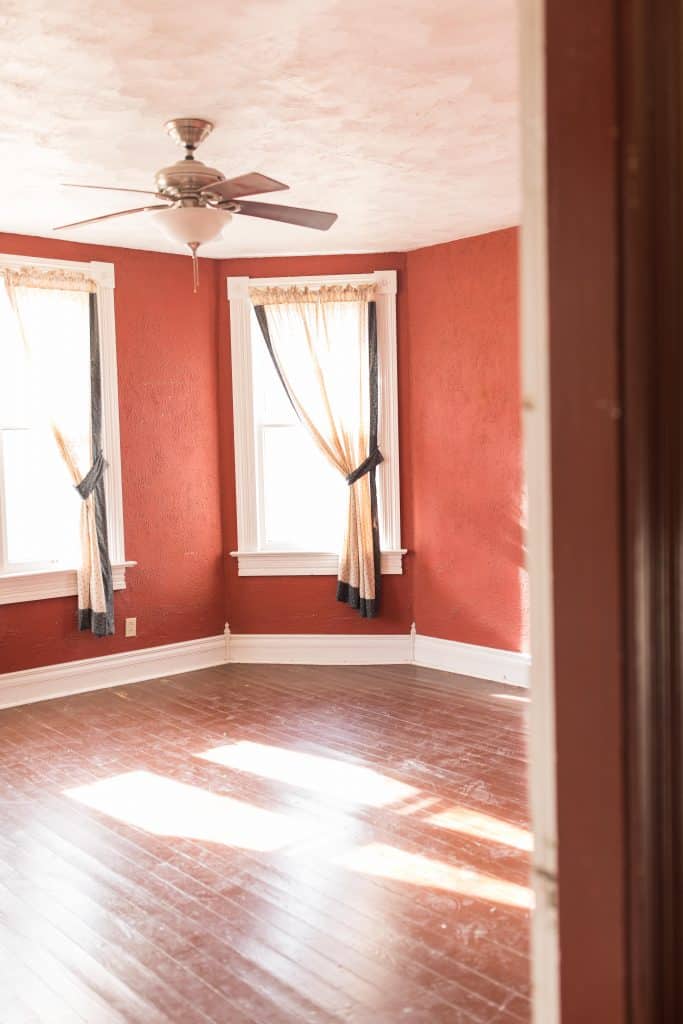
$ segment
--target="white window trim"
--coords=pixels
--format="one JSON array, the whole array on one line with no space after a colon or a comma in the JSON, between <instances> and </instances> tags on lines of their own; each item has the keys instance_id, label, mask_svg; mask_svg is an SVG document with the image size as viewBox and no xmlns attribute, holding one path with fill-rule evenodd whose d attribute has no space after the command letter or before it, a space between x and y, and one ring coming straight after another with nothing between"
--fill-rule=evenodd
<instances>
[{"instance_id":1,"label":"white window trim","mask_svg":"<svg viewBox=\"0 0 683 1024\"><path fill-rule=\"evenodd\" d=\"M252 394L251 313L250 285L266 287L299 284L312 288L338 284L375 284L376 290L379 383L378 443L384 457L378 476L381 499L380 535L382 539L381 570L383 574L402 574L402 557L407 551L401 547L398 414L396 299L398 274L392 270L359 275L271 278L230 277L226 281L229 302L237 511L238 549L229 553L238 560L238 576L337 575L339 555L331 552L267 551L258 549L255 437Z\"/></svg>"},{"instance_id":2,"label":"white window trim","mask_svg":"<svg viewBox=\"0 0 683 1024\"><path fill-rule=\"evenodd\" d=\"M17 269L35 266L50 269L64 269L86 273L96 281L97 289L101 368L102 402L102 443L108 467L104 475L110 560L112 564L114 590L125 589L125 569L137 563L125 560L121 467L114 301L115 276L113 264L95 261L83 262L37 258L28 256L0 255L0 269L7 268ZM75 568L54 567L0 574L0 604L17 603L77 594L77 578Z\"/></svg>"}]
</instances>

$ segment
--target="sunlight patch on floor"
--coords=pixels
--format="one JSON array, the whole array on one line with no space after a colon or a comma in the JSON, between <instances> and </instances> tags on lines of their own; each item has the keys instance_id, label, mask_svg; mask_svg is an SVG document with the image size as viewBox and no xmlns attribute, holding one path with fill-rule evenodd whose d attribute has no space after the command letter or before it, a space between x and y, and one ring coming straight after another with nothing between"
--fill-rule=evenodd
<instances>
[{"instance_id":1,"label":"sunlight patch on floor","mask_svg":"<svg viewBox=\"0 0 683 1024\"><path fill-rule=\"evenodd\" d=\"M141 770L110 777L87 785L66 790L65 795L90 808L150 833L218 843L227 846L264 852L277 850L311 835L311 828L286 816L191 785Z\"/></svg>"},{"instance_id":2,"label":"sunlight patch on floor","mask_svg":"<svg viewBox=\"0 0 683 1024\"><path fill-rule=\"evenodd\" d=\"M533 895L530 888L498 879L471 869L458 867L417 854L411 853L383 843L371 843L354 849L334 861L339 865L360 873L425 887L434 888L520 908L531 908L533 904Z\"/></svg>"},{"instance_id":3,"label":"sunlight patch on floor","mask_svg":"<svg viewBox=\"0 0 683 1024\"><path fill-rule=\"evenodd\" d=\"M496 842L524 851L531 851L533 847L533 837L529 831L499 818L463 807L456 806L431 816L426 820L433 825L479 838Z\"/></svg>"},{"instance_id":4,"label":"sunlight patch on floor","mask_svg":"<svg viewBox=\"0 0 683 1024\"><path fill-rule=\"evenodd\" d=\"M413 787L360 765L280 747L246 741L241 741L234 744L218 747L197 755L204 760L280 782L306 789L343 801L378 807L394 804L416 794L417 790Z\"/></svg>"},{"instance_id":5,"label":"sunlight patch on floor","mask_svg":"<svg viewBox=\"0 0 683 1024\"><path fill-rule=\"evenodd\" d=\"M408 815L415 815L422 811L427 809L435 804L440 802L440 797L436 796L430 796L417 799L401 806L395 813L403 816Z\"/></svg>"},{"instance_id":6,"label":"sunlight patch on floor","mask_svg":"<svg viewBox=\"0 0 683 1024\"><path fill-rule=\"evenodd\" d=\"M525 696L509 694L505 693L494 693L490 695L496 699L504 700L521 703L530 703L530 698Z\"/></svg>"}]
</instances>

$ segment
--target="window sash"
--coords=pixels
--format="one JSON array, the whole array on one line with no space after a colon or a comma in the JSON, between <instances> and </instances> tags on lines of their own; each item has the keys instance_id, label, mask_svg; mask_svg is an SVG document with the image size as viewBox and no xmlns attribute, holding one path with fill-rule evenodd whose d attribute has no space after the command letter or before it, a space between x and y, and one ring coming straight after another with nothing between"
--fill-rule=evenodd
<instances>
[{"instance_id":1,"label":"window sash","mask_svg":"<svg viewBox=\"0 0 683 1024\"><path fill-rule=\"evenodd\" d=\"M238 541L238 549L230 554L238 559L238 575L336 575L338 555L333 552L266 550L259 541L263 535L259 516L257 431L254 423L250 283L259 286L304 285L310 287L339 284L375 283L378 333L378 359L380 406L378 437L384 460L377 475L383 573L398 574L402 573L402 556L405 552L400 542L400 513L396 309L397 276L395 271L378 271L371 274L267 279L227 278L230 317Z\"/></svg>"},{"instance_id":2,"label":"window sash","mask_svg":"<svg viewBox=\"0 0 683 1024\"><path fill-rule=\"evenodd\" d=\"M96 281L102 387L102 427L103 449L109 465L104 480L107 508L107 523L110 557L114 573L114 589L125 589L125 567L136 564L125 559L121 468L114 299L115 277L113 264L96 261L82 262L17 256L9 254L0 254L0 269L36 267L81 271ZM42 565L7 565L4 492L0 498L0 604L76 594L76 574L74 569L50 562Z\"/></svg>"}]
</instances>

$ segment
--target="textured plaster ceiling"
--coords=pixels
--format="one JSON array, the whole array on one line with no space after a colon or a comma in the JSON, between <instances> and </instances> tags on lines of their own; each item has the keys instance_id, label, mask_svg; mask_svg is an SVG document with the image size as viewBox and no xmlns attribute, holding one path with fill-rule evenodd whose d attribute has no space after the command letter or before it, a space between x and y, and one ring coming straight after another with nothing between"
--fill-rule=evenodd
<instances>
[{"instance_id":1,"label":"textured plaster ceiling","mask_svg":"<svg viewBox=\"0 0 683 1024\"><path fill-rule=\"evenodd\" d=\"M204 248L203 255L219 256L356 251L406 250L511 225L519 220L517 89L515 0L310 0L208 0L200 4L170 0L5 0L0 13L0 195L0 231L50 236L52 225L138 205L134 196L60 189L62 181L150 188L154 172L183 155L162 130L162 123L172 116L204 116L217 124L198 156L228 176L256 170L290 183L291 191L270 197L274 201L338 211L340 219L328 233L240 217L227 226L223 239ZM145 214L57 234L67 239L177 252Z\"/></svg>"}]
</instances>

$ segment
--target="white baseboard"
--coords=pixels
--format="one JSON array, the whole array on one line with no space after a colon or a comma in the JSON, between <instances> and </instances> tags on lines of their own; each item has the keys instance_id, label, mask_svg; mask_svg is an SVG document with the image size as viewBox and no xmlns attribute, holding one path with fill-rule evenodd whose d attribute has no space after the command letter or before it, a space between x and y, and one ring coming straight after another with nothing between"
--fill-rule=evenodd
<instances>
[{"instance_id":1,"label":"white baseboard","mask_svg":"<svg viewBox=\"0 0 683 1024\"><path fill-rule=\"evenodd\" d=\"M221 635L211 637L30 669L0 675L0 709L144 680L223 664L226 660L226 637Z\"/></svg>"},{"instance_id":2,"label":"white baseboard","mask_svg":"<svg viewBox=\"0 0 683 1024\"><path fill-rule=\"evenodd\" d=\"M222 635L42 667L0 675L0 709L229 663L353 665L413 664L502 683L528 687L530 663L529 655L412 634L389 635L319 634L231 634L227 628Z\"/></svg>"},{"instance_id":3,"label":"white baseboard","mask_svg":"<svg viewBox=\"0 0 683 1024\"><path fill-rule=\"evenodd\" d=\"M288 634L277 635L257 634L228 634L228 661L236 663L354 665L387 664L409 664L412 660L412 639L410 634L392 635L304 634L300 635Z\"/></svg>"},{"instance_id":4,"label":"white baseboard","mask_svg":"<svg viewBox=\"0 0 683 1024\"><path fill-rule=\"evenodd\" d=\"M528 686L530 675L530 658L528 654L440 639L416 634L414 646L414 663L420 666L432 668L467 676L520 686Z\"/></svg>"}]
</instances>

